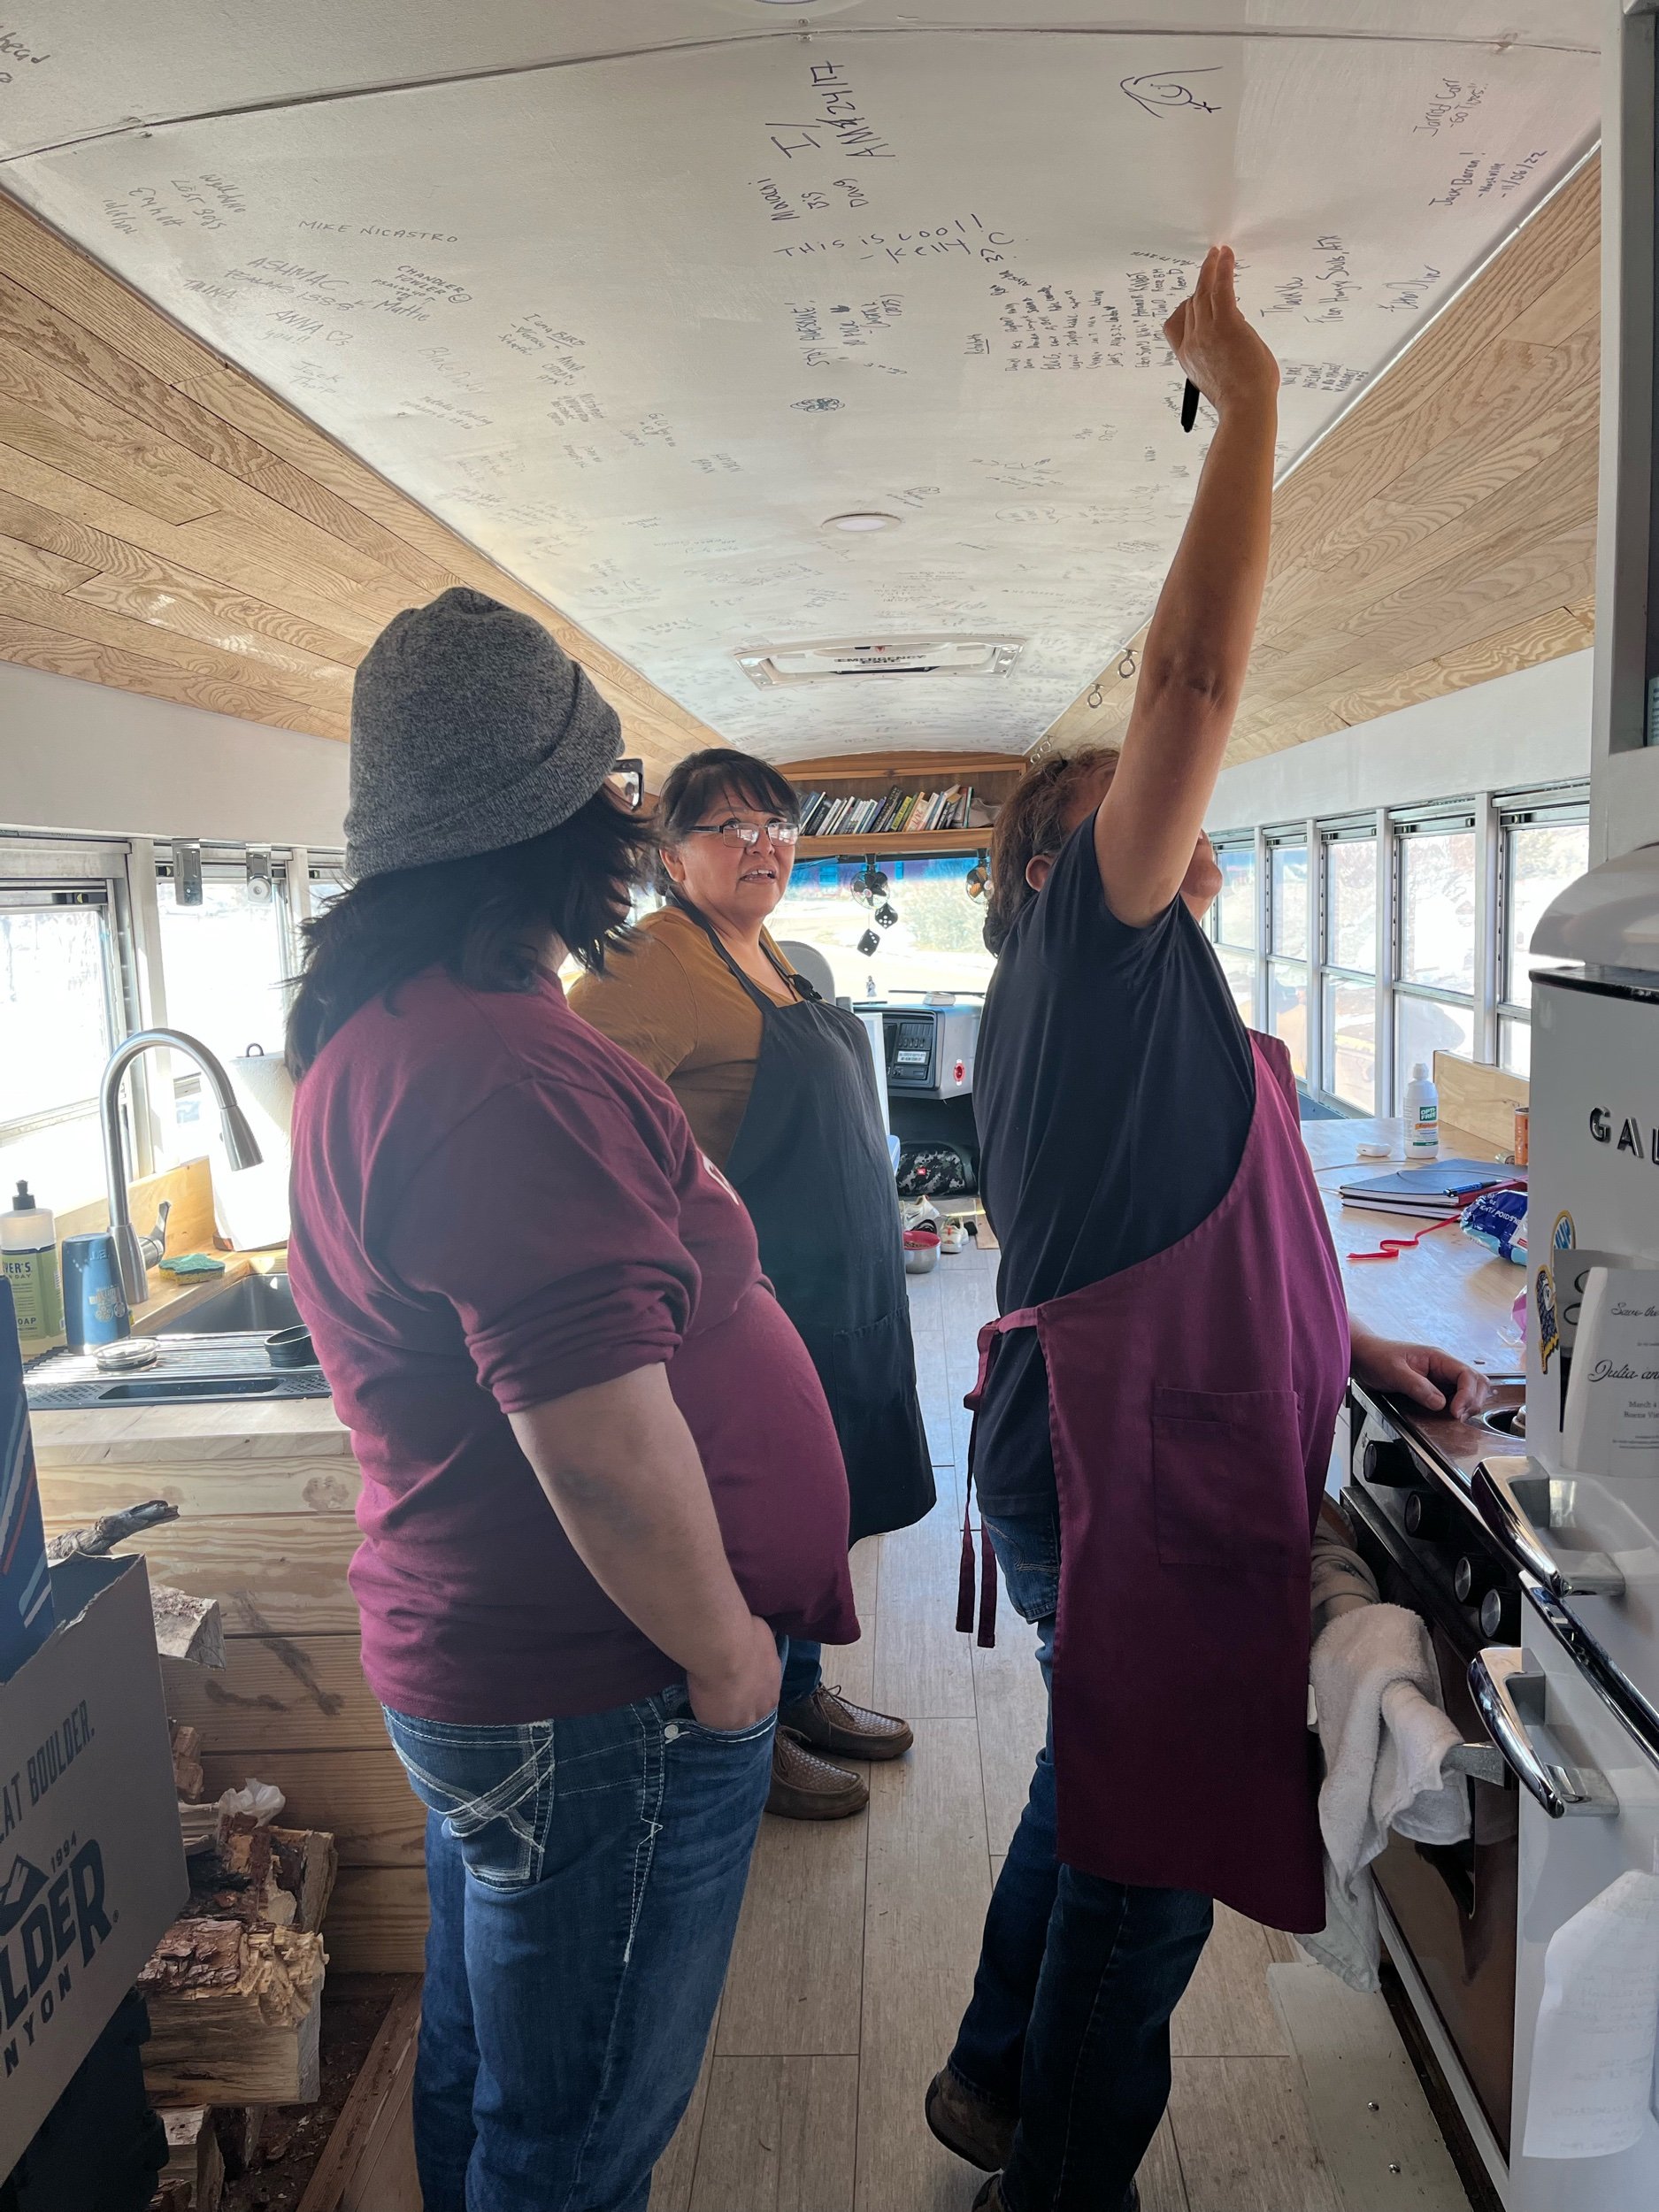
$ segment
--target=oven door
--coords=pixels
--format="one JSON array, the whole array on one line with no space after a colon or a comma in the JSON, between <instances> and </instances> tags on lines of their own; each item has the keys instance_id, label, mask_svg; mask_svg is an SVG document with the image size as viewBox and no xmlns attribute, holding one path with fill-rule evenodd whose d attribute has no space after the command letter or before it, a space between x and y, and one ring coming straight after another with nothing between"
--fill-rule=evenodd
<instances>
[{"instance_id":1,"label":"oven door","mask_svg":"<svg viewBox=\"0 0 1659 2212\"><path fill-rule=\"evenodd\" d=\"M1554 1933L1624 1873L1659 1871L1659 1747L1647 1747L1599 1692L1595 1678L1549 1624L1548 1600L1526 1606L1522 1640L1526 1672L1542 1682L1530 1686L1525 1725L1548 1760L1563 1759L1584 1778L1586 1810L1553 1818L1525 1788L1521 1793L1520 1878L1510 2212L1653 2212L1659 2204L1659 2116L1650 2075L1639 2139L1627 2148L1599 2156L1540 2158L1524 2154L1547 1948ZM1558 1615L1569 1640L1572 1624Z\"/></svg>"}]
</instances>

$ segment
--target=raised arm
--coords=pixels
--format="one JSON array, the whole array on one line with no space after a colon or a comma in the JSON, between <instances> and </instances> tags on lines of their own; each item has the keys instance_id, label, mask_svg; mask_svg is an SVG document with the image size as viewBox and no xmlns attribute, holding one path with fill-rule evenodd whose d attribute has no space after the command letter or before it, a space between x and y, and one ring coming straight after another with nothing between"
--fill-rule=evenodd
<instances>
[{"instance_id":1,"label":"raised arm","mask_svg":"<svg viewBox=\"0 0 1659 2212\"><path fill-rule=\"evenodd\" d=\"M1178 894L1193 857L1242 689L1266 572L1277 418L1278 364L1236 304L1233 250L1221 246L1207 255L1195 288L1164 326L1164 334L1186 373L1214 406L1219 418L1188 520L1150 625L1119 764L1096 817L1096 850L1108 905L1120 921L1140 927L1163 911Z\"/></svg>"}]
</instances>

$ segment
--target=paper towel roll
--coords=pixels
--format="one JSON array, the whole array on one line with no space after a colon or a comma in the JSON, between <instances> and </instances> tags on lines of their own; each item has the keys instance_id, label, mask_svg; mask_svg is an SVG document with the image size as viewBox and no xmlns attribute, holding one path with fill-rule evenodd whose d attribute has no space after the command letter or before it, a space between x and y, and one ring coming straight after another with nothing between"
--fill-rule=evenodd
<instances>
[{"instance_id":1,"label":"paper towel roll","mask_svg":"<svg viewBox=\"0 0 1659 2212\"><path fill-rule=\"evenodd\" d=\"M231 1072L245 1096L244 1101L276 1126L285 1142L290 1134L294 1086L284 1061L277 1055L255 1051L232 1059Z\"/></svg>"},{"instance_id":2,"label":"paper towel roll","mask_svg":"<svg viewBox=\"0 0 1659 2212\"><path fill-rule=\"evenodd\" d=\"M260 1165L231 1172L214 1115L207 1118L207 1136L213 1172L217 1225L235 1248L261 1248L285 1242L288 1233L288 1189L293 1084L281 1057L256 1051L232 1058L228 1066L233 1087L247 1115L263 1156Z\"/></svg>"}]
</instances>

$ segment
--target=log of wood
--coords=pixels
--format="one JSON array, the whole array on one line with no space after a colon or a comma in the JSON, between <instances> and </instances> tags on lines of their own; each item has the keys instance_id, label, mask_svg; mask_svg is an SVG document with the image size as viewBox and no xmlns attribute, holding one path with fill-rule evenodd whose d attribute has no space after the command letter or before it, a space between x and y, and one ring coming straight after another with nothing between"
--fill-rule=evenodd
<instances>
[{"instance_id":1,"label":"log of wood","mask_svg":"<svg viewBox=\"0 0 1659 2212\"><path fill-rule=\"evenodd\" d=\"M181 1801L198 1803L203 1797L205 1786L204 1770L201 1755L200 1730L191 1725L173 1724L170 1732L176 1793Z\"/></svg>"},{"instance_id":2,"label":"log of wood","mask_svg":"<svg viewBox=\"0 0 1659 2212\"><path fill-rule=\"evenodd\" d=\"M168 2162L158 2178L156 2206L170 2212L219 2212L226 2179L225 2162L208 2108L198 2106L162 2110L168 2148Z\"/></svg>"},{"instance_id":3,"label":"log of wood","mask_svg":"<svg viewBox=\"0 0 1659 2212\"><path fill-rule=\"evenodd\" d=\"M179 1807L181 1834L187 1856L212 1851L217 1847L220 1815L216 1806L181 1801Z\"/></svg>"},{"instance_id":4,"label":"log of wood","mask_svg":"<svg viewBox=\"0 0 1659 2212\"><path fill-rule=\"evenodd\" d=\"M263 2104L214 2107L211 2116L224 2162L227 2182L240 2180L255 2161L266 2110Z\"/></svg>"},{"instance_id":5,"label":"log of wood","mask_svg":"<svg viewBox=\"0 0 1659 2212\"><path fill-rule=\"evenodd\" d=\"M204 1667L222 1670L226 1664L223 1620L218 1600L194 1596L164 1583L151 1582L150 1592L157 1648L162 1656L181 1660Z\"/></svg>"},{"instance_id":6,"label":"log of wood","mask_svg":"<svg viewBox=\"0 0 1659 2212\"><path fill-rule=\"evenodd\" d=\"M273 1843L277 1881L296 1901L295 1927L303 1932L316 1932L320 1929L333 1893L338 1869L338 1855L334 1835L324 1831L273 1827L269 1831Z\"/></svg>"},{"instance_id":7,"label":"log of wood","mask_svg":"<svg viewBox=\"0 0 1659 2212\"><path fill-rule=\"evenodd\" d=\"M236 1920L246 1925L290 1926L296 1918L296 1900L279 1884L272 1832L249 1815L220 1815L213 1849L195 1858L191 1865L191 1893L186 1908L186 1917Z\"/></svg>"},{"instance_id":8,"label":"log of wood","mask_svg":"<svg viewBox=\"0 0 1659 2212\"><path fill-rule=\"evenodd\" d=\"M319 1937L288 1928L249 1927L236 1919L182 1919L169 1931L138 1978L150 2010L151 2036L144 2049L145 2080L152 2101L161 2103L287 2103L311 2101L319 2092L319 2031L326 1957Z\"/></svg>"},{"instance_id":9,"label":"log of wood","mask_svg":"<svg viewBox=\"0 0 1659 2212\"><path fill-rule=\"evenodd\" d=\"M250 1925L291 1926L313 1934L319 1929L333 1890L338 1865L334 1837L323 1832L261 1826L251 1814L218 1814L211 1846L193 1855L188 1917L231 1919Z\"/></svg>"}]
</instances>

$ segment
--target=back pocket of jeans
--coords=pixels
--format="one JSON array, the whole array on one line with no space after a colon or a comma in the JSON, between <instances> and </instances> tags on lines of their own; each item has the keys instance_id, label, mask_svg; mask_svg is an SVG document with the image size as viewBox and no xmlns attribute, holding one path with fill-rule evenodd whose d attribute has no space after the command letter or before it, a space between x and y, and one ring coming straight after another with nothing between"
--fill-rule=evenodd
<instances>
[{"instance_id":1,"label":"back pocket of jeans","mask_svg":"<svg viewBox=\"0 0 1659 2212\"><path fill-rule=\"evenodd\" d=\"M1155 1386L1152 1419L1154 1509L1158 1557L1166 1566L1280 1572L1308 1569L1310 1515L1294 1391L1201 1392Z\"/></svg>"},{"instance_id":2,"label":"back pocket of jeans","mask_svg":"<svg viewBox=\"0 0 1659 2212\"><path fill-rule=\"evenodd\" d=\"M418 1800L440 1817L473 1878L491 1889L511 1889L529 1886L540 1878L550 1792L551 1728L547 1723L503 1729L472 1729L418 1722L388 1714L394 1747Z\"/></svg>"}]
</instances>

